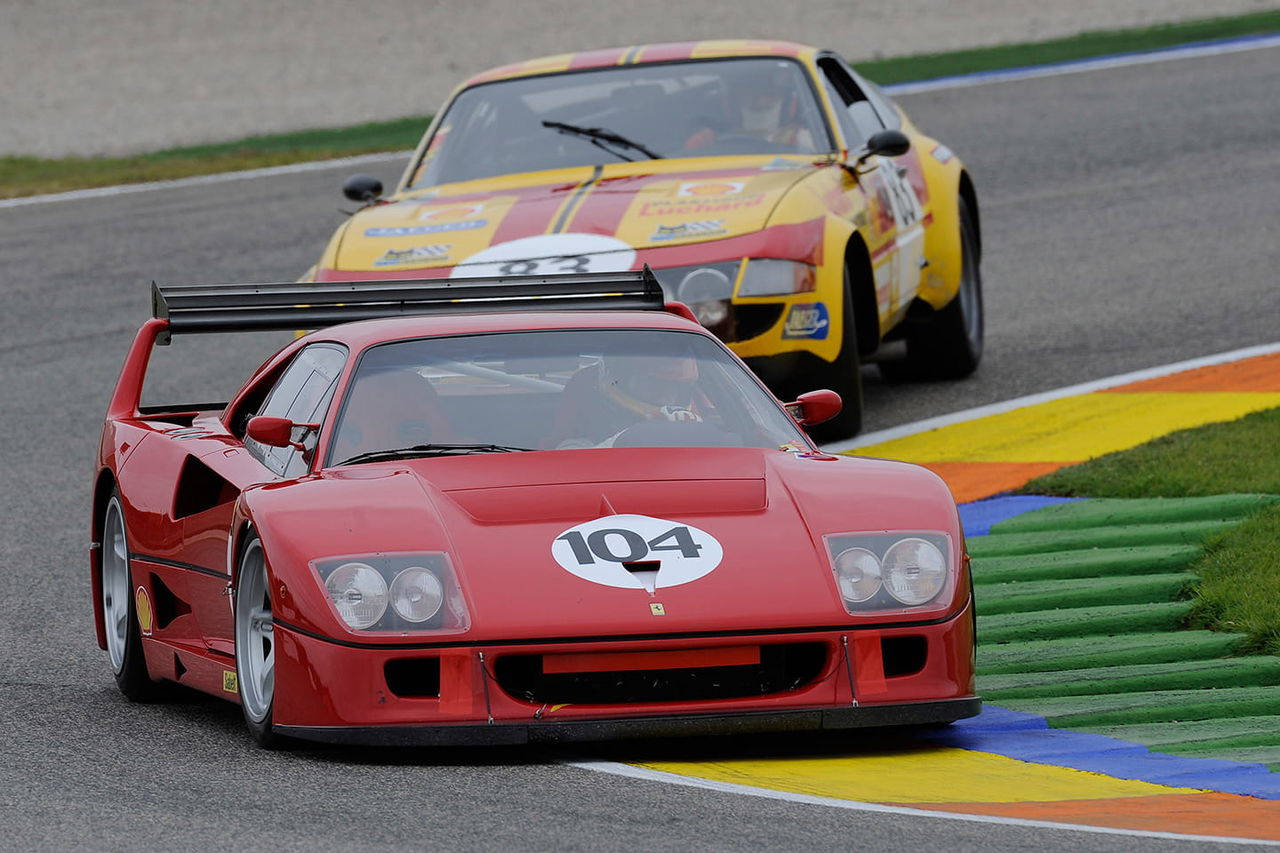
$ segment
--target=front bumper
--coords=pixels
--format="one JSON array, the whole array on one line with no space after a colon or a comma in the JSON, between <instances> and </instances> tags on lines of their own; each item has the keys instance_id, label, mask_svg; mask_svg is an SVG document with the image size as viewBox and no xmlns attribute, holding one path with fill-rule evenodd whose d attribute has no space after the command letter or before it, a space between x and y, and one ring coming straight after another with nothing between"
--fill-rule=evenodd
<instances>
[{"instance_id":1,"label":"front bumper","mask_svg":"<svg viewBox=\"0 0 1280 853\"><path fill-rule=\"evenodd\" d=\"M477 643L453 642L383 645L341 643L276 622L275 729L282 734L302 739L343 743L432 745L569 741L711 733L789 731L945 723L977 714L981 704L974 692L974 638L971 598L960 611L934 623L655 636ZM739 665L743 654L756 656L748 666Z\"/></svg>"}]
</instances>

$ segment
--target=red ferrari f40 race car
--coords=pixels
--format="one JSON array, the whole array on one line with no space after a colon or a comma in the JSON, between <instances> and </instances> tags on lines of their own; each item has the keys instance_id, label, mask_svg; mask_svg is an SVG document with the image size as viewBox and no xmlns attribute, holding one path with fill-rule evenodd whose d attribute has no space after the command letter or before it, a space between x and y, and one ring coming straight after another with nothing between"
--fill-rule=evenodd
<instances>
[{"instance_id":1,"label":"red ferrari f40 race car","mask_svg":"<svg viewBox=\"0 0 1280 853\"><path fill-rule=\"evenodd\" d=\"M137 334L108 407L93 484L91 568L97 638L126 697L146 701L174 682L238 703L255 739L398 744L511 743L643 735L939 723L974 715L974 607L962 534L952 496L938 476L911 464L824 454L800 428L834 415L840 400L830 391L814 391L785 406L680 303L666 303L653 275L643 270L537 278L155 287L154 313ZM143 380L154 349L176 335L313 328L268 359L226 404L141 406Z\"/></svg>"}]
</instances>

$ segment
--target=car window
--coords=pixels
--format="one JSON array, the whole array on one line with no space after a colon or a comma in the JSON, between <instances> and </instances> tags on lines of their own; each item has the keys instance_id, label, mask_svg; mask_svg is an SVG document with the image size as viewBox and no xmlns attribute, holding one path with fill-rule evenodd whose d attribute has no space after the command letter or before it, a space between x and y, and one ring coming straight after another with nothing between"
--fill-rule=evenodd
<instances>
[{"instance_id":1,"label":"car window","mask_svg":"<svg viewBox=\"0 0 1280 853\"><path fill-rule=\"evenodd\" d=\"M414 173L411 188L511 173L667 157L830 152L835 146L808 74L799 62L787 58L759 57L610 67L484 83L463 91L449 104ZM619 143L581 130L599 129L628 141Z\"/></svg>"},{"instance_id":2,"label":"car window","mask_svg":"<svg viewBox=\"0 0 1280 853\"><path fill-rule=\"evenodd\" d=\"M706 335L674 331L613 329L605 330L555 330L414 340L383 344L367 350L356 366L334 425L326 461L334 465L361 454L431 444L473 444L537 450L633 446L687 447L712 446L762 447L809 446L799 429L767 392L723 346Z\"/></svg>"},{"instance_id":3,"label":"car window","mask_svg":"<svg viewBox=\"0 0 1280 853\"><path fill-rule=\"evenodd\" d=\"M346 359L346 350L334 344L321 343L309 346L301 350L280 376L258 413L262 415L288 418L296 423L318 423L322 419L334 392L337 380ZM305 472L307 463L304 453L292 447L281 448L268 446L246 438L245 447L276 474L282 476L297 476Z\"/></svg>"},{"instance_id":4,"label":"car window","mask_svg":"<svg viewBox=\"0 0 1280 853\"><path fill-rule=\"evenodd\" d=\"M835 103L843 106L841 121L842 127L849 136L850 149L855 150L863 145L870 136L886 127L881 117L847 68L834 56L820 58L818 64L831 91L836 93Z\"/></svg>"}]
</instances>

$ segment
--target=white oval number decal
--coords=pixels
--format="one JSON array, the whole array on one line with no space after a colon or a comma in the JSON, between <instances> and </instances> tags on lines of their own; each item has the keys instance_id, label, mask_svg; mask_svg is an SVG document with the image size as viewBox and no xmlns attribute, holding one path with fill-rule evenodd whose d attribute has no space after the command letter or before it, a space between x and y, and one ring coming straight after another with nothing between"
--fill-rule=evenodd
<instances>
[{"instance_id":1,"label":"white oval number decal","mask_svg":"<svg viewBox=\"0 0 1280 853\"><path fill-rule=\"evenodd\" d=\"M644 589L652 593L657 589L684 584L701 578L716 568L722 560L723 550L719 542L707 532L683 523L639 515L612 515L571 527L553 541L551 550L554 558L565 570L587 581L617 588Z\"/></svg>"},{"instance_id":2,"label":"white oval number decal","mask_svg":"<svg viewBox=\"0 0 1280 853\"><path fill-rule=\"evenodd\" d=\"M632 246L614 237L596 234L572 233L537 235L496 244L468 257L454 268L450 278L527 275L548 275L595 272L613 272L630 270L637 254Z\"/></svg>"}]
</instances>

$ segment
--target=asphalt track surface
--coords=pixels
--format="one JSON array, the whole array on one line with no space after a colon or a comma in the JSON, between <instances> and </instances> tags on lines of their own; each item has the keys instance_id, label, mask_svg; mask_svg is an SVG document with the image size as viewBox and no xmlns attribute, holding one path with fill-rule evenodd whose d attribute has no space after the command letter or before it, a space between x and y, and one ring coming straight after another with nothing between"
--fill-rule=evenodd
<instances>
[{"instance_id":1,"label":"asphalt track surface","mask_svg":"<svg viewBox=\"0 0 1280 853\"><path fill-rule=\"evenodd\" d=\"M313 260L338 217L340 173L319 173L0 210L0 330L5 533L0 545L7 590L0 602L3 762L0 766L0 849L328 849L908 849L944 846L958 850L1151 850L1177 848L1179 842L831 809L596 774L558 762L609 755L606 748L418 751L312 750L270 755L253 748L234 706L196 697L165 706L131 706L118 696L92 634L85 554L90 468L102 413L128 342L149 308L144 281L290 280ZM903 97L912 117L963 156L976 179L982 203L989 332L987 358L976 377L956 384L887 385L868 368L867 429L878 429L1096 378L1275 340L1277 244L1270 235L1280 192L1280 160L1273 129L1280 125L1280 49ZM191 399L257 363L262 342L228 346L200 340L159 368L156 397ZM709 743L651 745L656 754L735 752L733 739ZM825 739L779 738L778 750L821 748ZM857 748L857 736L827 736L834 748Z\"/></svg>"}]
</instances>

